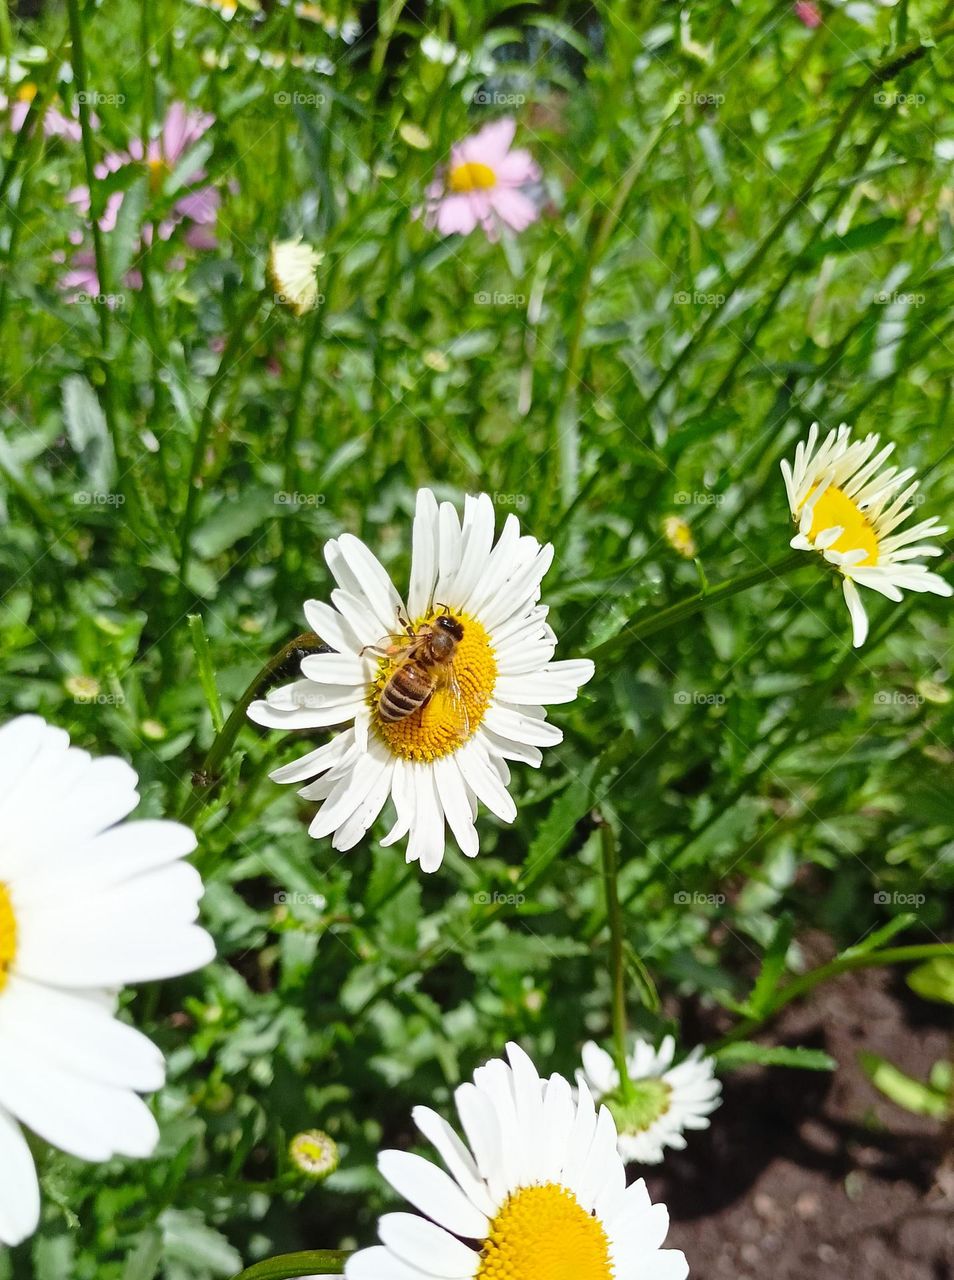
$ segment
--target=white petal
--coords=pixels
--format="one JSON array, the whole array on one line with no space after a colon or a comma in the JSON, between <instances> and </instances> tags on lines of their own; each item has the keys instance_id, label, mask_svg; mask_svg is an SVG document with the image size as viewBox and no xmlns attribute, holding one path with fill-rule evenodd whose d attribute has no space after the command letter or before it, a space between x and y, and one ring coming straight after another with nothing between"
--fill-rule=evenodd
<instances>
[{"instance_id":1,"label":"white petal","mask_svg":"<svg viewBox=\"0 0 954 1280\"><path fill-rule=\"evenodd\" d=\"M438 506L433 492L428 489L418 490L412 536L412 560L408 601L408 610L411 619L419 618L427 611L431 604L438 571L438 538L439 516Z\"/></svg>"},{"instance_id":2,"label":"white petal","mask_svg":"<svg viewBox=\"0 0 954 1280\"><path fill-rule=\"evenodd\" d=\"M480 1255L449 1233L427 1220L413 1215L396 1213L382 1216L378 1224L379 1238L395 1255L421 1273L447 1280L472 1280L480 1266Z\"/></svg>"},{"instance_id":3,"label":"white petal","mask_svg":"<svg viewBox=\"0 0 954 1280\"><path fill-rule=\"evenodd\" d=\"M386 1151L379 1154L378 1167L386 1181L411 1204L439 1225L459 1236L472 1239L486 1239L490 1225L487 1216L479 1211L450 1177L434 1165L414 1154L397 1151Z\"/></svg>"},{"instance_id":4,"label":"white petal","mask_svg":"<svg viewBox=\"0 0 954 1280\"><path fill-rule=\"evenodd\" d=\"M843 580L843 588L845 600L851 617L853 630L853 647L861 647L864 643L868 633L868 621L866 612L860 596L853 582L846 576Z\"/></svg>"},{"instance_id":5,"label":"white petal","mask_svg":"<svg viewBox=\"0 0 954 1280\"><path fill-rule=\"evenodd\" d=\"M19 1127L6 1111L0 1108L0 1243L11 1247L20 1243L35 1231L39 1222L40 1202L38 1181L32 1155Z\"/></svg>"}]
</instances>

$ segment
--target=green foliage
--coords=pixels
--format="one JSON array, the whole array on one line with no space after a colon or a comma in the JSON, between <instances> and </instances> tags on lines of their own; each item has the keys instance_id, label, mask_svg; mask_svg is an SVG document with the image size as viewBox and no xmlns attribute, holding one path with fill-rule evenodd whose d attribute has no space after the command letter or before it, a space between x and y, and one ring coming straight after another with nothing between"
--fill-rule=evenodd
<instances>
[{"instance_id":1,"label":"green foliage","mask_svg":"<svg viewBox=\"0 0 954 1280\"><path fill-rule=\"evenodd\" d=\"M130 994L125 1014L161 1045L170 1077L155 1103L164 1138L156 1159L94 1167L44 1151L44 1224L36 1240L0 1258L0 1280L213 1280L273 1254L365 1243L387 1198L374 1167L380 1145L412 1145L411 1105L448 1107L454 1087L482 1060L516 1038L547 1068L573 1075L584 1039L608 1040L607 925L594 811L617 833L630 1018L649 1037L673 1028L690 1002L711 1034L766 1018L804 962L803 933L827 931L841 957L862 958L895 935L930 944L949 930L954 850L949 612L934 596L872 602L872 639L856 653L836 582L811 557L792 575L725 596L677 626L633 639L625 624L784 556L792 530L778 467L813 421L880 431L923 478L928 513L950 510L951 271L951 36L942 4L872 5L868 24L833 5L814 33L776 3L691 5L691 34L673 4L523 5L445 0L427 8L429 31L398 3L352 44L280 3L229 20L199 4L116 2L82 11L97 158L156 128L173 100L214 112L215 127L158 185L140 173L103 179L102 201L128 181L118 227L104 235L109 303L71 300L60 281L85 221L67 193L86 182L80 146L35 132L3 135L0 459L0 686L5 714L39 710L85 746L134 763L147 815L182 814L215 732L266 660L303 629L302 601L330 592L321 543L346 529L366 539L401 584L406 581L415 488L429 483L443 500L482 490L557 553L543 590L562 658L616 645L578 701L550 713L566 736L538 770L513 767L514 826L481 814L479 859L454 855L430 878L377 844L390 820L345 857L306 835L311 806L266 776L303 746L246 726L195 823L218 961L206 972ZM508 110L543 170L544 217L518 239L438 238L414 214L452 141ZM298 321L262 292L269 241L300 232L324 253L319 309ZM217 250L190 249L181 226L142 245L138 228L167 219L196 158L222 196ZM63 14L51 5L17 39L47 49L30 76L69 105ZM719 1050L720 1067L833 1069L825 1051L740 1040ZM342 1149L341 1168L316 1187L287 1167L289 1137L318 1126ZM868 1056L872 1079L891 1097L937 1117L941 1087L910 1081ZM911 976L915 991L949 997L950 973L939 960ZM669 515L686 519L699 554L684 560L662 535ZM906 66L883 83L874 74L911 46ZM356 15L332 1L323 7L341 24Z\"/></svg>"}]
</instances>

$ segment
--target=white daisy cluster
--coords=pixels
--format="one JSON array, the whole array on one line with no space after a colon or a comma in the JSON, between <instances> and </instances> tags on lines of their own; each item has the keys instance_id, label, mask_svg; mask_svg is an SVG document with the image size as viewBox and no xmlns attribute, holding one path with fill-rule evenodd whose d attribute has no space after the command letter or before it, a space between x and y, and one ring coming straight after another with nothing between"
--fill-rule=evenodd
<instances>
[{"instance_id":1,"label":"white daisy cluster","mask_svg":"<svg viewBox=\"0 0 954 1280\"><path fill-rule=\"evenodd\" d=\"M196 922L202 885L198 872L182 860L197 844L191 829L169 821L121 822L138 805L137 774L119 758L92 759L86 752L70 746L68 735L35 716L22 716L0 728L0 791L4 821L0 844L0 1243L17 1244L36 1229L41 1205L34 1161L18 1121L56 1147L93 1162L119 1155L142 1157L151 1154L159 1137L155 1118L139 1095L159 1089L165 1080L162 1054L146 1037L116 1017L116 990L125 984L181 975L209 963L215 953L212 939Z\"/></svg>"},{"instance_id":2,"label":"white daisy cluster","mask_svg":"<svg viewBox=\"0 0 954 1280\"><path fill-rule=\"evenodd\" d=\"M511 1043L505 1060L491 1060L455 1091L456 1108L467 1143L435 1111L420 1106L412 1113L417 1128L438 1153L447 1172L415 1154L388 1150L379 1156L379 1171L395 1190L426 1217L403 1213L386 1214L378 1223L381 1245L360 1251L346 1265L347 1280L683 1280L689 1269L683 1253L661 1248L669 1228L666 1206L652 1203L642 1179L627 1187L613 1116L604 1106L598 1110L584 1082L575 1098L569 1082L557 1073L543 1080L526 1053Z\"/></svg>"},{"instance_id":3,"label":"white daisy cluster","mask_svg":"<svg viewBox=\"0 0 954 1280\"><path fill-rule=\"evenodd\" d=\"M879 436L874 433L855 441L847 424L830 431L820 446L818 423L811 426L808 440L797 445L793 464L784 459L781 465L791 512L799 531L790 543L796 549L819 552L842 576L844 595L852 620L854 646L862 646L868 634L868 620L857 586L873 589L893 601L901 602L903 589L951 596L952 588L945 580L914 559L943 555L943 549L924 540L942 535L948 530L933 516L903 530L899 528L914 512L913 500L919 486L914 470L885 465L895 446L891 443L879 450Z\"/></svg>"}]
</instances>

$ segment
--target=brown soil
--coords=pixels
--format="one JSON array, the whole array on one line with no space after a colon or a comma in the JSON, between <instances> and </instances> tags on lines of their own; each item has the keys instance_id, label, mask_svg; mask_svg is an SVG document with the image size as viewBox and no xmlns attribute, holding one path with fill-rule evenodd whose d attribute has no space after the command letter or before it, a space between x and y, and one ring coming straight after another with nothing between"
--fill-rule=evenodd
<instances>
[{"instance_id":1,"label":"brown soil","mask_svg":"<svg viewBox=\"0 0 954 1280\"><path fill-rule=\"evenodd\" d=\"M901 1110L872 1087L857 1064L861 1048L882 1055L913 1076L925 1079L933 1063L950 1052L950 1010L917 999L895 974L875 970L851 973L816 991L810 1000L786 1010L767 1038L772 1042L825 1048L840 1064L835 1074L746 1067L725 1080L725 1100L709 1130L689 1136L687 1151L671 1153L662 1167L644 1171L653 1197L668 1203L673 1221L667 1244L686 1251L692 1280L911 1280L950 1280L954 1275L954 1162L949 1151L945 1162L939 1124Z\"/></svg>"}]
</instances>

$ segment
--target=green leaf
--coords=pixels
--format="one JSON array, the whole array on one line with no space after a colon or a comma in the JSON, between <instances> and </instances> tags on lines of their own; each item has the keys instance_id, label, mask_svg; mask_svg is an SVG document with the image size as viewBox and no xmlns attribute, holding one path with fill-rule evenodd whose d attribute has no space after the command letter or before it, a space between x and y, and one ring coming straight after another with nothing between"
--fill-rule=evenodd
<instances>
[{"instance_id":1,"label":"green leaf","mask_svg":"<svg viewBox=\"0 0 954 1280\"><path fill-rule=\"evenodd\" d=\"M225 722L216 682L209 646L201 615L189 615L188 621L190 634L196 659L200 683L210 712L215 732L219 733Z\"/></svg>"},{"instance_id":2,"label":"green leaf","mask_svg":"<svg viewBox=\"0 0 954 1280\"><path fill-rule=\"evenodd\" d=\"M121 293L124 280L141 245L141 231L148 190L147 178L143 176L133 184L125 194L118 213L115 227L105 239L108 247L109 283L111 288Z\"/></svg>"},{"instance_id":3,"label":"green leaf","mask_svg":"<svg viewBox=\"0 0 954 1280\"><path fill-rule=\"evenodd\" d=\"M919 965L907 975L907 982L911 989L923 998L944 1003L954 1004L954 957L949 958L941 956Z\"/></svg>"},{"instance_id":4,"label":"green leaf","mask_svg":"<svg viewBox=\"0 0 954 1280\"><path fill-rule=\"evenodd\" d=\"M884 241L891 233L902 225L901 220L884 216L853 227L841 235L833 235L816 242L806 251L803 261L807 263L816 263L826 256L853 253L859 250L869 248Z\"/></svg>"},{"instance_id":5,"label":"green leaf","mask_svg":"<svg viewBox=\"0 0 954 1280\"><path fill-rule=\"evenodd\" d=\"M578 779L571 782L551 806L546 817L537 828L536 834L530 844L519 884L520 891L524 893L542 877L550 866L561 854L573 837L578 824L588 811L593 801L591 789L584 780Z\"/></svg>"},{"instance_id":6,"label":"green leaf","mask_svg":"<svg viewBox=\"0 0 954 1280\"><path fill-rule=\"evenodd\" d=\"M717 1051L715 1055L720 1067L729 1069L750 1064L769 1066L778 1066L821 1071L834 1071L837 1065L836 1061L825 1051L802 1047L768 1046L749 1041L744 1041L725 1046Z\"/></svg>"},{"instance_id":7,"label":"green leaf","mask_svg":"<svg viewBox=\"0 0 954 1280\"><path fill-rule=\"evenodd\" d=\"M870 1052L864 1051L859 1054L860 1064L871 1082L887 1097L897 1105L910 1112L944 1120L950 1111L947 1098L929 1085L912 1078L888 1061Z\"/></svg>"},{"instance_id":8,"label":"green leaf","mask_svg":"<svg viewBox=\"0 0 954 1280\"><path fill-rule=\"evenodd\" d=\"M90 489L85 497L88 504L91 494L104 495L109 493L116 471L116 461L105 417L95 392L85 377L77 374L64 378L61 389L64 419L70 443L77 454ZM74 500L79 502L82 494L76 493Z\"/></svg>"},{"instance_id":9,"label":"green leaf","mask_svg":"<svg viewBox=\"0 0 954 1280\"><path fill-rule=\"evenodd\" d=\"M235 1274L243 1264L240 1255L222 1234L205 1223L199 1211L183 1211L169 1208L162 1213L159 1220L163 1235L164 1258L201 1266L207 1269L215 1275L228 1276Z\"/></svg>"},{"instance_id":10,"label":"green leaf","mask_svg":"<svg viewBox=\"0 0 954 1280\"><path fill-rule=\"evenodd\" d=\"M917 921L917 916L911 912L900 914L880 928L867 935L863 941L847 949L839 955L839 959L848 957L865 955L879 948L896 935L909 927Z\"/></svg>"},{"instance_id":11,"label":"green leaf","mask_svg":"<svg viewBox=\"0 0 954 1280\"><path fill-rule=\"evenodd\" d=\"M143 1232L136 1245L127 1256L122 1274L122 1280L153 1280L162 1259L163 1245L161 1233L154 1227Z\"/></svg>"},{"instance_id":12,"label":"green leaf","mask_svg":"<svg viewBox=\"0 0 954 1280\"><path fill-rule=\"evenodd\" d=\"M274 1257L255 1264L237 1276L234 1280L295 1280L299 1277L318 1275L333 1275L342 1274L347 1255L339 1252L329 1251L307 1251Z\"/></svg>"},{"instance_id":13,"label":"green leaf","mask_svg":"<svg viewBox=\"0 0 954 1280\"><path fill-rule=\"evenodd\" d=\"M648 968L629 943L624 941L624 956L627 972L641 1002L650 1012L657 1013L661 1010L661 1002L654 981Z\"/></svg>"},{"instance_id":14,"label":"green leaf","mask_svg":"<svg viewBox=\"0 0 954 1280\"><path fill-rule=\"evenodd\" d=\"M786 959L791 941L794 925L792 918L786 914L779 920L775 933L763 959L762 967L752 990L748 1003L754 1017L760 1019L766 1014L786 968Z\"/></svg>"}]
</instances>

